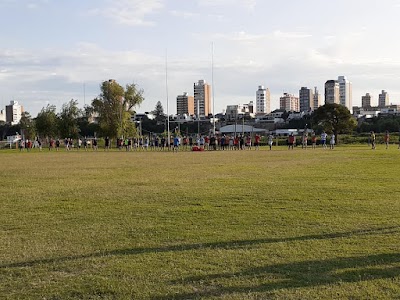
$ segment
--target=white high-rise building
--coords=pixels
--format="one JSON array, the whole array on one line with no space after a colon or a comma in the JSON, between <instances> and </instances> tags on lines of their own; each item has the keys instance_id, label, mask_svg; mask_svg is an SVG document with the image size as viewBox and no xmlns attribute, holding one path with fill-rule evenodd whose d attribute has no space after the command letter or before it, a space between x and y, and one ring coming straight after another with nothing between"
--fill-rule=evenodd
<instances>
[{"instance_id":1,"label":"white high-rise building","mask_svg":"<svg viewBox=\"0 0 400 300\"><path fill-rule=\"evenodd\" d=\"M24 113L23 107L17 102L19 101L12 101L11 100L10 105L6 106L6 122L12 125L15 125L19 123L21 119L22 115L23 111Z\"/></svg>"},{"instance_id":2,"label":"white high-rise building","mask_svg":"<svg viewBox=\"0 0 400 300\"><path fill-rule=\"evenodd\" d=\"M264 87L265 86L259 86L257 91L256 94L256 114L268 114L271 112L270 105L270 93L269 89Z\"/></svg>"},{"instance_id":3,"label":"white high-rise building","mask_svg":"<svg viewBox=\"0 0 400 300\"><path fill-rule=\"evenodd\" d=\"M352 109L352 83L345 77L347 76L339 76L338 79L339 86L340 104L346 107L350 110Z\"/></svg>"},{"instance_id":4,"label":"white high-rise building","mask_svg":"<svg viewBox=\"0 0 400 300\"><path fill-rule=\"evenodd\" d=\"M283 97L280 97L280 108L281 110L285 110L288 112L299 112L300 110L300 103L299 98L293 95L288 93L284 93Z\"/></svg>"}]
</instances>

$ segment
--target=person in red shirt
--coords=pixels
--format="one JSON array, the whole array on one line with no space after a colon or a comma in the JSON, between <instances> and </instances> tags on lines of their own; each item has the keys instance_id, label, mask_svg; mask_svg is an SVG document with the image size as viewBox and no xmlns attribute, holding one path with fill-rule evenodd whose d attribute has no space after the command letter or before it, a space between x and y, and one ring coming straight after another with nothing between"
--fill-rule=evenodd
<instances>
[{"instance_id":1,"label":"person in red shirt","mask_svg":"<svg viewBox=\"0 0 400 300\"><path fill-rule=\"evenodd\" d=\"M206 136L204 139L205 144L204 146L205 150L210 150L210 140L209 136Z\"/></svg>"},{"instance_id":2,"label":"person in red shirt","mask_svg":"<svg viewBox=\"0 0 400 300\"><path fill-rule=\"evenodd\" d=\"M289 151L291 148L293 151L295 142L295 137L293 133L291 133L288 139L288 147Z\"/></svg>"},{"instance_id":3,"label":"person in red shirt","mask_svg":"<svg viewBox=\"0 0 400 300\"><path fill-rule=\"evenodd\" d=\"M251 142L251 137L249 134L246 138L246 148L249 150L251 150L251 146L253 146L251 144L252 140Z\"/></svg>"},{"instance_id":4,"label":"person in red shirt","mask_svg":"<svg viewBox=\"0 0 400 300\"><path fill-rule=\"evenodd\" d=\"M390 140L389 132L386 130L384 139L385 141L386 149L388 149Z\"/></svg>"},{"instance_id":5,"label":"person in red shirt","mask_svg":"<svg viewBox=\"0 0 400 300\"><path fill-rule=\"evenodd\" d=\"M312 149L316 149L316 146L317 138L315 134L312 136Z\"/></svg>"},{"instance_id":6,"label":"person in red shirt","mask_svg":"<svg viewBox=\"0 0 400 300\"><path fill-rule=\"evenodd\" d=\"M256 150L259 150L260 137L257 133L255 136L255 140L254 145Z\"/></svg>"},{"instance_id":7,"label":"person in red shirt","mask_svg":"<svg viewBox=\"0 0 400 300\"><path fill-rule=\"evenodd\" d=\"M235 150L239 150L239 138L237 135L234 140L234 144Z\"/></svg>"}]
</instances>

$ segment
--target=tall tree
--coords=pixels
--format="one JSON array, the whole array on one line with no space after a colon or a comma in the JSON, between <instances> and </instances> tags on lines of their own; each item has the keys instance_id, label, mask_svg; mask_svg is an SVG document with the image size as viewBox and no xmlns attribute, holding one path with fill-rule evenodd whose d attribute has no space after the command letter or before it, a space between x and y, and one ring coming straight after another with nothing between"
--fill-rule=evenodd
<instances>
[{"instance_id":1,"label":"tall tree","mask_svg":"<svg viewBox=\"0 0 400 300\"><path fill-rule=\"evenodd\" d=\"M131 120L134 108L142 103L144 99L142 90L139 90L135 84L128 84L125 89L115 81L111 80L101 83L101 93L98 98L94 99L92 102L93 111L98 115L98 120L101 132L103 136L108 136L112 138L123 136L131 136L136 134L136 128L134 124Z\"/></svg>"},{"instance_id":2,"label":"tall tree","mask_svg":"<svg viewBox=\"0 0 400 300\"><path fill-rule=\"evenodd\" d=\"M35 119L35 125L37 133L40 137L53 138L57 137L58 133L58 124L56 112L56 107L53 105L48 105L45 107L43 107L41 111L40 111Z\"/></svg>"},{"instance_id":3,"label":"tall tree","mask_svg":"<svg viewBox=\"0 0 400 300\"><path fill-rule=\"evenodd\" d=\"M323 129L328 132L333 132L337 138L339 133L346 133L350 132L356 128L357 124L356 120L352 116L349 110L344 106L337 104L326 104L320 107L314 112L313 117L313 123L317 126L322 126Z\"/></svg>"},{"instance_id":4,"label":"tall tree","mask_svg":"<svg viewBox=\"0 0 400 300\"><path fill-rule=\"evenodd\" d=\"M156 122L159 123L163 123L165 121L166 117L162 104L159 100L156 104L155 109L151 112L155 117Z\"/></svg>"},{"instance_id":5,"label":"tall tree","mask_svg":"<svg viewBox=\"0 0 400 300\"><path fill-rule=\"evenodd\" d=\"M58 127L61 138L62 137L77 138L79 134L78 118L82 114L78 106L78 101L73 99L67 103L63 104L61 111L59 114L58 123Z\"/></svg>"},{"instance_id":6,"label":"tall tree","mask_svg":"<svg viewBox=\"0 0 400 300\"><path fill-rule=\"evenodd\" d=\"M19 123L21 131L23 131L23 135L28 139L34 139L36 135L36 132L35 123L31 116L29 112L28 113L27 111L22 113L21 118Z\"/></svg>"}]
</instances>

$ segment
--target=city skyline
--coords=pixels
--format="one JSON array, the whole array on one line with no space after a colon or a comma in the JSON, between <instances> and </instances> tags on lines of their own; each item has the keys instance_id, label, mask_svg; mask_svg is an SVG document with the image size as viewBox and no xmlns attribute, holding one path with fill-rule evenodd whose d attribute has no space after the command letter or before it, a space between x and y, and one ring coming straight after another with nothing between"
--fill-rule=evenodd
<instances>
[{"instance_id":1,"label":"city skyline","mask_svg":"<svg viewBox=\"0 0 400 300\"><path fill-rule=\"evenodd\" d=\"M164 0L72 1L64 2L49 0L0 0L0 23L3 28L13 28L0 32L0 103L3 108L12 100L20 101L33 116L50 102L60 109L62 104L73 98L78 100L80 105L87 104L100 93L99 84L112 77L124 85L133 81L144 90L146 99L138 111L152 111L159 100L166 109L165 76L165 53L168 52L168 72L170 113L176 112L175 97L185 91L191 93L193 83L200 79L211 83L211 43L214 42L215 111L220 112L229 104L244 103L255 100L254 92L260 84L270 89L271 95L271 111L279 107L279 99L284 92L296 95L301 87L317 87L322 92L326 81L344 74L353 84L353 106L361 106L361 96L370 93L376 100L383 89L390 93L390 102L399 103L400 89L397 84L400 73L400 61L397 55L397 42L393 37L400 22L397 18L400 7L400 1L394 0L375 1L371 0L363 1L362 7L355 1L339 0L328 10L322 1L315 0L275 2L271 1L237 0L168 1ZM302 18L312 9L313 18ZM390 47L382 47L381 41L389 41Z\"/></svg>"}]
</instances>

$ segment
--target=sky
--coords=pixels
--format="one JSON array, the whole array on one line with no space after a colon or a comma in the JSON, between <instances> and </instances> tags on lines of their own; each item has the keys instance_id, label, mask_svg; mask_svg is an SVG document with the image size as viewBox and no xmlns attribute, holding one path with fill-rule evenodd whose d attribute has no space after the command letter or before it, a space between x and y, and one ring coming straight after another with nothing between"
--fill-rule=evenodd
<instances>
[{"instance_id":1,"label":"sky","mask_svg":"<svg viewBox=\"0 0 400 300\"><path fill-rule=\"evenodd\" d=\"M379 92L384 89L388 91L391 103L400 105L400 0L339 0L331 1L309 0L116 0L0 0L0 103L2 108L12 100L18 100L34 117L46 104L54 104L58 109L71 99L76 99L81 107L91 102L100 92L99 87L102 81L113 79L123 85L134 83L144 91L145 101L136 111L152 111L159 100L166 111L168 98L170 115L176 113L176 96L186 91L193 96L193 84L202 78L211 84L213 71L215 111L220 113L227 105L247 103L254 100L258 85L263 85L271 90L271 109L279 108L279 97L285 92L296 94L302 86L318 87L323 96L324 82L344 74L353 83L353 105L361 105L361 96L368 92L373 95L373 104L377 104Z\"/></svg>"}]
</instances>

